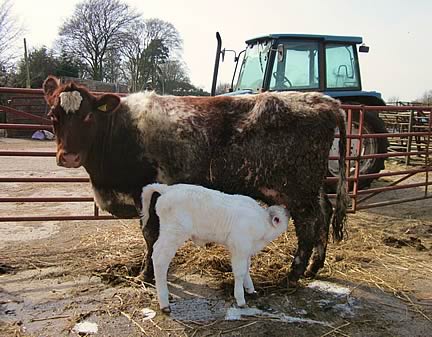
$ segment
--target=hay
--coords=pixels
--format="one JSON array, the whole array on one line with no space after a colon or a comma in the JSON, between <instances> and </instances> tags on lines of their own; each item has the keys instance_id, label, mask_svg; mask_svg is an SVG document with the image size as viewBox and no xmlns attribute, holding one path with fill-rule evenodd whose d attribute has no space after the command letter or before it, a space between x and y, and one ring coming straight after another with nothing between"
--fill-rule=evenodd
<instances>
[{"instance_id":1,"label":"hay","mask_svg":"<svg viewBox=\"0 0 432 337\"><path fill-rule=\"evenodd\" d=\"M362 218L356 216L360 221L351 221L350 238L339 244L329 243L326 262L319 275L324 278L334 278L356 284L370 286L392 294L406 301L401 294L406 293L411 295L413 289L404 282L403 275L409 273L411 277L425 278L430 276L432 270L429 260L431 255L427 252L418 252L414 249L388 247L383 242L383 230L378 226L371 227L361 225ZM87 261L75 261L77 265L84 266L87 270L91 269L97 273L110 275L119 282L136 283L140 288L143 284L138 282L136 278L142 263L143 255L143 240L137 225L132 222L124 223L122 236L112 230L101 235L86 237L81 241L81 246L93 251L91 261L87 255L78 257ZM293 225L289 231L270 244L260 253L252 259L251 274L257 289L263 291L286 290L286 279L297 245ZM213 244L199 247L188 241L177 253L171 265L171 273L188 275L193 274L207 275L220 282L221 286L233 283L229 254L223 246ZM382 219L383 225L386 219Z\"/></svg>"},{"instance_id":2,"label":"hay","mask_svg":"<svg viewBox=\"0 0 432 337\"><path fill-rule=\"evenodd\" d=\"M386 246L383 241L388 220L385 216L380 216L378 223L376 218L368 219L365 212L350 216L349 239L338 244L329 243L325 265L319 274L320 278L335 279L348 283L354 287L372 287L393 295L406 303L411 309L429 319L414 295L414 290L403 275L409 274L410 279L429 279L432 272L430 260L431 253L427 251L420 252L409 246L398 248ZM1 260L9 265L19 267L40 268L53 265L59 260L66 270L62 275L91 274L101 277L103 281L111 284L131 286L147 290L152 286L143 282L139 274L144 256L144 241L137 222L118 220L113 228L107 228L103 231L82 237L80 243L71 249L53 251L52 247L42 247L30 253L20 250L6 256L0 256ZM278 238L252 259L251 274L257 289L262 292L287 292L287 276L297 244L293 226L290 224L288 232ZM195 274L209 276L220 287L231 294L233 282L229 255L224 247L212 244L204 247L199 247L188 241L177 253L171 265L170 273L178 276ZM144 299L139 295L137 302L142 307ZM151 303L156 300L148 297L151 292L147 292L147 301ZM129 299L126 304L130 305L135 299ZM125 306L118 304L120 310Z\"/></svg>"}]
</instances>

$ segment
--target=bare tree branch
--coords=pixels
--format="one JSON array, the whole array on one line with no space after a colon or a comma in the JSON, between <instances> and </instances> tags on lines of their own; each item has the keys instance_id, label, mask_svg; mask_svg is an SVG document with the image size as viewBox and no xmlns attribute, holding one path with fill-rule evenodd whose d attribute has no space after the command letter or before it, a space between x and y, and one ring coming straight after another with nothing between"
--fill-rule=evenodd
<instances>
[{"instance_id":1,"label":"bare tree branch","mask_svg":"<svg viewBox=\"0 0 432 337\"><path fill-rule=\"evenodd\" d=\"M159 82L160 70L160 66L182 49L182 41L177 30L171 23L158 19L149 19L142 22L135 22L124 41L127 41L121 49L124 58L125 70L130 81L130 87L132 91L142 90L146 86L147 82L152 82L153 86Z\"/></svg>"},{"instance_id":2,"label":"bare tree branch","mask_svg":"<svg viewBox=\"0 0 432 337\"><path fill-rule=\"evenodd\" d=\"M78 56L87 67L87 70L91 78L95 80L106 80L105 63L113 61L108 56L123 46L124 42L124 38L130 30L130 26L134 24L140 16L126 4L118 0L86 0L77 5L73 14L69 19L65 21L60 30L60 45L64 51Z\"/></svg>"},{"instance_id":3,"label":"bare tree branch","mask_svg":"<svg viewBox=\"0 0 432 337\"><path fill-rule=\"evenodd\" d=\"M8 65L10 60L13 55L14 48L13 47L22 31L21 27L18 27L16 18L12 14L12 0L5 0L0 2L0 63L0 67L4 67Z\"/></svg>"}]
</instances>

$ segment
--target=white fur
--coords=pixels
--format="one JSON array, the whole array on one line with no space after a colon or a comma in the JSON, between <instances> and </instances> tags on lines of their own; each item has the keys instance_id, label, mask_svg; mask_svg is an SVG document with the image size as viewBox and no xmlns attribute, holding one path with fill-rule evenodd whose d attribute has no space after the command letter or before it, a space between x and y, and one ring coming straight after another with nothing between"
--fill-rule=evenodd
<instances>
[{"instance_id":1,"label":"white fur","mask_svg":"<svg viewBox=\"0 0 432 337\"><path fill-rule=\"evenodd\" d=\"M74 113L79 110L81 103L83 99L81 95L78 91L67 91L69 92L64 92L60 93L59 98L60 96L60 105L68 115L69 112Z\"/></svg>"},{"instance_id":2,"label":"white fur","mask_svg":"<svg viewBox=\"0 0 432 337\"><path fill-rule=\"evenodd\" d=\"M143 188L142 197L142 222L146 225L149 215L148 211L152 193L157 192L161 194L156 203L156 211L160 221L160 235L154 246L154 250L152 255L159 303L162 310L169 311L167 280L167 273L169 265L177 250L186 240L191 239L197 243L215 242L226 246L231 254L232 269L234 274L235 282L234 295L238 306L245 306L244 287L247 293L255 293L254 286L249 273L251 256L259 251L287 229L290 213L281 206L272 206L267 209L262 208L254 199L240 195L231 195L199 186L182 184L169 186L162 184L152 184Z\"/></svg>"}]
</instances>

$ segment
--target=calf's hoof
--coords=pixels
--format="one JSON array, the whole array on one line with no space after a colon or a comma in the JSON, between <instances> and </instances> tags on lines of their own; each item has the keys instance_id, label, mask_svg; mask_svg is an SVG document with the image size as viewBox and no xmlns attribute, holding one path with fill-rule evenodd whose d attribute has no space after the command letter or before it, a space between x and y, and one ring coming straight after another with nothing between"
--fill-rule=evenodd
<instances>
[{"instance_id":1,"label":"calf's hoof","mask_svg":"<svg viewBox=\"0 0 432 337\"><path fill-rule=\"evenodd\" d=\"M171 312L170 306L165 307L161 308L162 313L166 314L170 314Z\"/></svg>"},{"instance_id":2,"label":"calf's hoof","mask_svg":"<svg viewBox=\"0 0 432 337\"><path fill-rule=\"evenodd\" d=\"M250 298L255 299L258 297L258 293L254 290L250 292L249 293L247 289L246 291L246 296Z\"/></svg>"}]
</instances>

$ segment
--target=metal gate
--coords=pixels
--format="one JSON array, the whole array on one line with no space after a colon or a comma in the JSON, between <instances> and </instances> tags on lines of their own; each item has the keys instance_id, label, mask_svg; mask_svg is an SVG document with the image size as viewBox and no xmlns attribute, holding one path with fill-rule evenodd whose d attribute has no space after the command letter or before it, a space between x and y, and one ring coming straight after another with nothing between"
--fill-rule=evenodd
<instances>
[{"instance_id":1,"label":"metal gate","mask_svg":"<svg viewBox=\"0 0 432 337\"><path fill-rule=\"evenodd\" d=\"M347 152L348 182L350 186L351 207L349 212L353 213L358 210L432 198L427 187L432 184L429 179L430 163L429 154L431 131L431 121L430 116L432 107L422 106L378 106L344 105L343 107L347 113ZM39 116L25 111L25 107L32 106L31 101L43 98L43 90L37 89L0 88L0 113L7 117L12 115L24 118L29 122L19 123L8 123L9 118L0 124L0 130L52 130L49 120L43 116ZM18 214L0 214L0 222L15 221L78 220L93 220L114 219L111 215L100 213L91 195L77 196L57 196L17 197L13 195L0 196L0 205L4 203L82 203L93 204L91 214L53 215L48 214L44 215L23 216ZM51 184L56 187L76 183L89 183L89 177L56 177L4 176L0 170L0 192L5 184L17 183L40 184L38 183ZM386 123L388 133L374 134L364 132L364 114L369 111L378 112L380 116ZM45 151L13 150L0 148L0 159L6 157L25 157L30 159L37 157L50 157L50 161L55 155L55 150ZM388 138L390 144L388 153L382 154L369 154L362 151L362 144L376 138ZM367 174L360 174L361 161L374 158L385 158L389 168L379 173ZM415 190L415 195L385 201L379 200L374 200L385 192L408 189ZM378 184L373 184L371 188L362 190L358 187L361 179L377 179ZM19 104L16 100L25 97L28 102ZM327 182L333 183L338 179L333 177L328 177ZM337 156L330 156L329 160L337 160ZM43 110L47 112L47 107L43 104Z\"/></svg>"}]
</instances>

